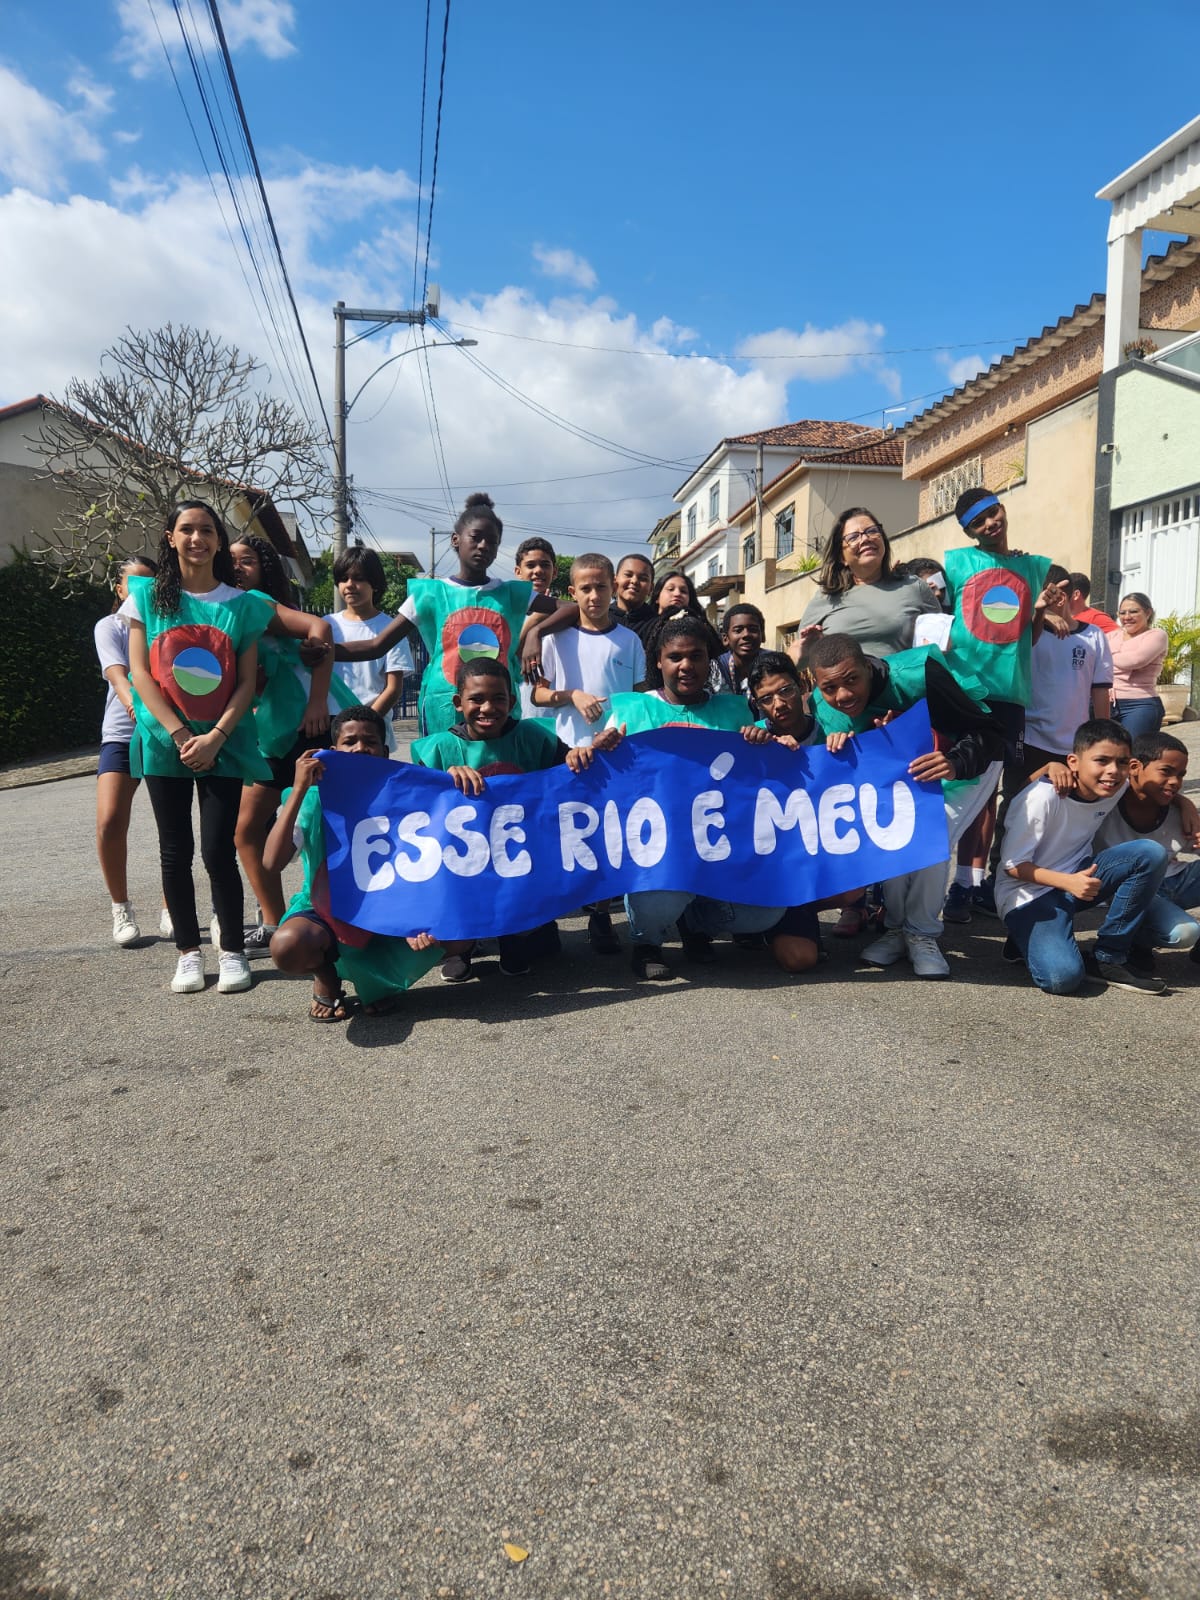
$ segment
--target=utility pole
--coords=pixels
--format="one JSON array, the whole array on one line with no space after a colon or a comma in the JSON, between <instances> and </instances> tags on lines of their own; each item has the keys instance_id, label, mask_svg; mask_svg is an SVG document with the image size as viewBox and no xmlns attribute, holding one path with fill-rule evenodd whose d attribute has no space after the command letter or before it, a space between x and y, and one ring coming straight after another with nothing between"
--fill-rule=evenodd
<instances>
[{"instance_id":1,"label":"utility pole","mask_svg":"<svg viewBox=\"0 0 1200 1600\"><path fill-rule=\"evenodd\" d=\"M436 565L438 558L436 554L436 538L443 537L449 539L452 535L453 529L442 529L430 526L430 554L428 576L434 577Z\"/></svg>"},{"instance_id":2,"label":"utility pole","mask_svg":"<svg viewBox=\"0 0 1200 1600\"><path fill-rule=\"evenodd\" d=\"M756 457L755 478L755 556L757 561L762 561L764 557L763 544L763 500L764 448L761 439L757 446Z\"/></svg>"},{"instance_id":3,"label":"utility pole","mask_svg":"<svg viewBox=\"0 0 1200 1600\"><path fill-rule=\"evenodd\" d=\"M421 309L404 311L349 308L340 300L333 309L335 323L334 416L334 455L335 459L333 555L335 559L344 552L349 541L348 481L346 455L346 421L350 408L345 399L345 354L349 347L389 324L424 325L428 319L436 319L440 311L440 291L436 285L429 285L427 302ZM365 330L346 341L346 321L355 321L371 324ZM470 344L476 341L457 341Z\"/></svg>"}]
</instances>

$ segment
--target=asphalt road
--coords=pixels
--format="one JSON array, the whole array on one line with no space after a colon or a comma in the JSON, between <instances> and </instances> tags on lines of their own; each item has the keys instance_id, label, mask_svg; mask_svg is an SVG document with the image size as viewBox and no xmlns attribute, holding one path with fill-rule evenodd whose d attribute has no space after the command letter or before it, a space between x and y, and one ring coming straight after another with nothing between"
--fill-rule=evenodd
<instances>
[{"instance_id":1,"label":"asphalt road","mask_svg":"<svg viewBox=\"0 0 1200 1600\"><path fill-rule=\"evenodd\" d=\"M784 1600L1194 1600L1200 1593L1196 1097L1200 969L1173 957L1169 996L1043 997L1000 961L996 923L949 932L953 983L863 970L845 945L816 976L792 981L739 949L666 987L635 986L623 960L591 960L578 921L567 924L564 956L535 979L503 981L486 960L480 981L454 989L428 977L395 1017L318 1030L306 1021L306 988L260 963L249 995L170 995L171 947L113 948L92 843L93 782L79 779L0 794L4 1068L0 1093L4 1380L0 1438L0 1600L37 1596L370 1600L396 1596L728 1596ZM133 894L147 922L156 897L153 827L142 796L135 807Z\"/></svg>"}]
</instances>

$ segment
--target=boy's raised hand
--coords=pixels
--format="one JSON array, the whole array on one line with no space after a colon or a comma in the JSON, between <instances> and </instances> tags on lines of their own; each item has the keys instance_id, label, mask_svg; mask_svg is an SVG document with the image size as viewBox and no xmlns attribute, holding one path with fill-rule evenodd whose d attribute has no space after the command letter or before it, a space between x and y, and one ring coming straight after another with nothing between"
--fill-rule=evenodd
<instances>
[{"instance_id":1,"label":"boy's raised hand","mask_svg":"<svg viewBox=\"0 0 1200 1600\"><path fill-rule=\"evenodd\" d=\"M565 763L570 771L574 773L580 773L591 765L594 757L594 748L589 746L578 746L568 749L565 758Z\"/></svg>"},{"instance_id":2,"label":"boy's raised hand","mask_svg":"<svg viewBox=\"0 0 1200 1600\"><path fill-rule=\"evenodd\" d=\"M604 714L606 701L584 690L576 690L571 693L572 705L585 719L589 723L594 723L600 720Z\"/></svg>"},{"instance_id":3,"label":"boy's raised hand","mask_svg":"<svg viewBox=\"0 0 1200 1600\"><path fill-rule=\"evenodd\" d=\"M946 753L935 750L915 758L908 766L908 774L918 782L936 781L955 781L958 775L953 762Z\"/></svg>"},{"instance_id":4,"label":"boy's raised hand","mask_svg":"<svg viewBox=\"0 0 1200 1600\"><path fill-rule=\"evenodd\" d=\"M615 749L627 734L627 724L623 723L618 727L609 727L593 738L592 749L603 753Z\"/></svg>"},{"instance_id":5,"label":"boy's raised hand","mask_svg":"<svg viewBox=\"0 0 1200 1600\"><path fill-rule=\"evenodd\" d=\"M300 792L306 791L314 782L319 783L325 775L325 764L310 750L301 754L296 761L293 787Z\"/></svg>"},{"instance_id":6,"label":"boy's raised hand","mask_svg":"<svg viewBox=\"0 0 1200 1600\"><path fill-rule=\"evenodd\" d=\"M830 732L826 738L825 744L826 750L830 753L839 753L845 746L849 740L853 738L853 734L845 731Z\"/></svg>"},{"instance_id":7,"label":"boy's raised hand","mask_svg":"<svg viewBox=\"0 0 1200 1600\"><path fill-rule=\"evenodd\" d=\"M1091 866L1075 873L1066 875L1063 887L1077 899L1086 902L1094 900L1103 887L1102 880L1096 875L1098 864L1094 862Z\"/></svg>"},{"instance_id":8,"label":"boy's raised hand","mask_svg":"<svg viewBox=\"0 0 1200 1600\"><path fill-rule=\"evenodd\" d=\"M1065 763L1053 762L1047 763L1046 776L1058 794L1069 794L1073 792L1075 785L1074 775Z\"/></svg>"},{"instance_id":9,"label":"boy's raised hand","mask_svg":"<svg viewBox=\"0 0 1200 1600\"><path fill-rule=\"evenodd\" d=\"M772 736L769 730L749 723L742 728L742 736L747 743L761 745L772 741Z\"/></svg>"},{"instance_id":10,"label":"boy's raised hand","mask_svg":"<svg viewBox=\"0 0 1200 1600\"><path fill-rule=\"evenodd\" d=\"M407 936L406 942L413 951L421 951L431 948L436 945L437 941L427 930L413 936Z\"/></svg>"},{"instance_id":11,"label":"boy's raised hand","mask_svg":"<svg viewBox=\"0 0 1200 1600\"><path fill-rule=\"evenodd\" d=\"M445 770L462 794L477 797L485 791L485 780L479 771L471 767L463 765L452 765Z\"/></svg>"}]
</instances>

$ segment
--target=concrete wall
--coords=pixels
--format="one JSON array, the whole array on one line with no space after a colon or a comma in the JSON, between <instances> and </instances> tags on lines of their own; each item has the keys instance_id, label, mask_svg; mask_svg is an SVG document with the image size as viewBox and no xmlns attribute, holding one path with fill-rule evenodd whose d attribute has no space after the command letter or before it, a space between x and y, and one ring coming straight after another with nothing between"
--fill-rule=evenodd
<instances>
[{"instance_id":1,"label":"concrete wall","mask_svg":"<svg viewBox=\"0 0 1200 1600\"><path fill-rule=\"evenodd\" d=\"M1159 376L1143 364L1119 374L1115 382L1111 506L1115 510L1153 500L1195 485L1200 478L1200 385Z\"/></svg>"},{"instance_id":2,"label":"concrete wall","mask_svg":"<svg viewBox=\"0 0 1200 1600\"><path fill-rule=\"evenodd\" d=\"M30 551L39 542L38 535L53 528L56 512L56 495L52 484L39 478L32 468L0 460L0 566L9 562L17 550Z\"/></svg>"},{"instance_id":3,"label":"concrete wall","mask_svg":"<svg viewBox=\"0 0 1200 1600\"><path fill-rule=\"evenodd\" d=\"M1004 493L1012 547L1051 557L1070 570L1091 571L1098 397L1093 391L1031 423L1027 432L1026 478ZM945 550L970 543L952 515L926 521L891 539L896 560L930 557L940 560Z\"/></svg>"}]
</instances>

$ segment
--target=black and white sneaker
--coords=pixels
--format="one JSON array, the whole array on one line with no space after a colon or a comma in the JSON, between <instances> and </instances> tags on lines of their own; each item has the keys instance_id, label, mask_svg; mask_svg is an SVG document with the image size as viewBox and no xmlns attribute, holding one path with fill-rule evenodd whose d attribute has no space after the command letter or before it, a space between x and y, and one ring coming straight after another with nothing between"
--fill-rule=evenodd
<instances>
[{"instance_id":1,"label":"black and white sneaker","mask_svg":"<svg viewBox=\"0 0 1200 1600\"><path fill-rule=\"evenodd\" d=\"M270 941L277 929L277 927L259 924L246 933L244 941L244 948L247 958L269 954Z\"/></svg>"},{"instance_id":2,"label":"black and white sneaker","mask_svg":"<svg viewBox=\"0 0 1200 1600\"><path fill-rule=\"evenodd\" d=\"M1024 958L1016 941L1009 937L1005 941L1001 954L1001 958L1004 962L1011 965L1024 965Z\"/></svg>"},{"instance_id":3,"label":"black and white sneaker","mask_svg":"<svg viewBox=\"0 0 1200 1600\"><path fill-rule=\"evenodd\" d=\"M1166 991L1166 984L1161 978L1151 974L1139 974L1127 966L1101 960L1091 957L1084 962L1089 974L1110 987L1120 988L1139 993L1161 995Z\"/></svg>"}]
</instances>

